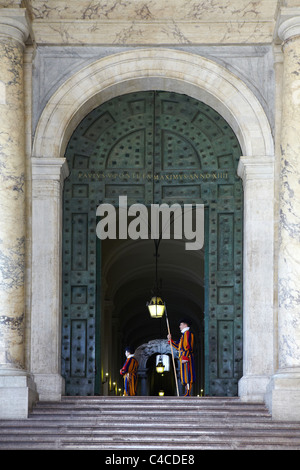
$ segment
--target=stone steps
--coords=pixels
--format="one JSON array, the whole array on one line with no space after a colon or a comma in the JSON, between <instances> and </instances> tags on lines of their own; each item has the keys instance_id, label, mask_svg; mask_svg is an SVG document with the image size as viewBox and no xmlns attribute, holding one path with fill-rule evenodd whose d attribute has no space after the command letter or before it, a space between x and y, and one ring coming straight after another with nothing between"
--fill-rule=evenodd
<instances>
[{"instance_id":1,"label":"stone steps","mask_svg":"<svg viewBox=\"0 0 300 470\"><path fill-rule=\"evenodd\" d=\"M0 420L0 449L64 449L147 450L160 449L172 450L233 449L300 450L300 423L274 422L264 405L243 403L237 398L129 397L63 397L60 402L38 402L27 420Z\"/></svg>"}]
</instances>

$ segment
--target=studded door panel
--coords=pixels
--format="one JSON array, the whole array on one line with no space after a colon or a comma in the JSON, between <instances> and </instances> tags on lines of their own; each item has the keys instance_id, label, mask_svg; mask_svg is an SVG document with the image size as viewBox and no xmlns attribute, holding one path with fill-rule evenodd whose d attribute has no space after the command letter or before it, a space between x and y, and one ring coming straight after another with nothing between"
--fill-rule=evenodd
<instances>
[{"instance_id":1,"label":"studded door panel","mask_svg":"<svg viewBox=\"0 0 300 470\"><path fill-rule=\"evenodd\" d=\"M210 395L237 395L237 380L241 377L242 351L242 216L243 198L241 181L236 175L237 164L241 153L236 136L223 118L210 107L187 96L173 93L149 91L129 94L112 99L92 111L79 125L71 138L66 152L70 173L64 187L63 304L63 327L62 358L63 374L66 379L66 394L90 395L95 393L95 379L99 370L99 355L96 348L100 322L99 304L96 300L96 292L101 293L100 277L97 271L96 210L100 203L108 202L117 206L119 195L127 195L129 205L138 202L148 205L152 203L203 203L206 207L206 304L205 319L206 393Z\"/></svg>"}]
</instances>

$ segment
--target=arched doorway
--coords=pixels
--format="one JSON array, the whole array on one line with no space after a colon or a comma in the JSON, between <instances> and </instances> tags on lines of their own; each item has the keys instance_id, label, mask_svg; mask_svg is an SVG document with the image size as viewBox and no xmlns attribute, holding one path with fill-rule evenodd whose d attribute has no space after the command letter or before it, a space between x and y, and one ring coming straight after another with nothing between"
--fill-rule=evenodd
<instances>
[{"instance_id":1,"label":"arched doorway","mask_svg":"<svg viewBox=\"0 0 300 470\"><path fill-rule=\"evenodd\" d=\"M101 392L101 381L106 368L117 369L113 356L128 340L138 346L153 337L152 327L147 325L145 303L153 278L153 271L149 272L149 265L138 256L139 266L129 261L117 284L115 279L102 279L101 266L107 252L97 238L95 232L97 206L105 201L117 206L119 195L127 195L128 204L141 203L149 206L154 203L202 204L206 206L205 228L206 232L205 254L192 252L180 263L180 249L177 260L176 249L171 257L173 261L164 274L169 291L168 310L174 310L172 329L188 308L196 324L198 339L203 345L205 377L205 393L211 395L236 395L238 381L242 374L242 252L243 194L241 181L236 174L241 151L237 138L228 123L210 106L183 94L153 90L119 96L95 108L78 125L69 142L66 152L70 175L65 182L64 195L63 268L63 336L62 361L67 393L88 395ZM143 241L139 253L148 256L153 254L153 249L146 247ZM198 272L190 273L190 258L198 267ZM127 258L134 245L128 247L124 241L123 250ZM110 249L119 252L123 248L119 245Z\"/></svg>"},{"instance_id":2,"label":"arched doorway","mask_svg":"<svg viewBox=\"0 0 300 470\"><path fill-rule=\"evenodd\" d=\"M61 374L61 360L62 287L64 283L61 267L62 261L62 189L69 172L67 163L64 157L67 144L78 123L93 109L113 97L133 91L140 91L157 89L186 94L213 107L226 119L238 137L242 151L237 173L243 179L244 193L243 282L244 286L243 311L243 376L239 383L239 396L246 401L263 402L270 379L276 367L273 346L276 339L276 326L273 308L274 276L273 262L274 234L273 226L274 214L273 202L274 194L274 144L269 121L261 103L252 90L236 75L212 60L188 52L159 48L150 48L123 52L100 59L77 72L64 82L48 101L41 115L35 132L32 154L32 303L30 325L30 346L31 368L40 398L44 400L57 400L65 393L65 381ZM51 337L51 354L45 354Z\"/></svg>"},{"instance_id":3,"label":"arched doorway","mask_svg":"<svg viewBox=\"0 0 300 470\"><path fill-rule=\"evenodd\" d=\"M157 373L156 368L156 360L157 354L153 354L148 360L147 365L148 373L149 391L149 395L154 396L158 396L161 392L161 396L171 396L176 395L176 392L174 376L172 369L167 370L162 373Z\"/></svg>"},{"instance_id":4,"label":"arched doorway","mask_svg":"<svg viewBox=\"0 0 300 470\"><path fill-rule=\"evenodd\" d=\"M145 396L150 395L158 395L159 391L163 391L165 396L173 396L177 394L175 379L175 375L172 356L168 342L164 339L157 340L152 340L138 347L135 352L135 356L139 363L139 387L138 389L139 395ZM180 375L177 350L175 350L173 356L177 380ZM163 374L157 374L156 367L159 358L163 360L165 367ZM182 388L179 383L178 391L182 393ZM196 387L198 388L199 384L197 383Z\"/></svg>"},{"instance_id":5,"label":"arched doorway","mask_svg":"<svg viewBox=\"0 0 300 470\"><path fill-rule=\"evenodd\" d=\"M166 340L167 330L165 318L152 320L145 303L150 300L155 275L154 240L144 240L134 241L130 240L121 242L107 241L103 242L103 263L102 275L106 282L105 288L106 298L115 299L107 304L103 314L108 325L113 317L112 334L115 343L105 340L110 351L105 357L110 357L110 362L106 364L106 370L116 370L114 381L118 376L120 362L124 356L124 347L128 344L133 344L136 349L137 358L140 364L139 370L140 382L148 381L148 373L145 358L162 352L166 354L170 354L170 346L161 348L159 341ZM198 252L186 251L184 247L184 241L172 240L162 240L159 253L159 277L162 281L162 294L167 306L172 335L177 339L180 335L178 325L181 318L185 315L192 321L192 330L196 336L195 357L197 373L197 385L195 389L198 393L204 385L204 334L204 307L203 302L204 254L202 250ZM147 395L149 391L144 382L143 389L143 395ZM175 387L172 393L176 394ZM145 341L147 346L145 351Z\"/></svg>"}]
</instances>

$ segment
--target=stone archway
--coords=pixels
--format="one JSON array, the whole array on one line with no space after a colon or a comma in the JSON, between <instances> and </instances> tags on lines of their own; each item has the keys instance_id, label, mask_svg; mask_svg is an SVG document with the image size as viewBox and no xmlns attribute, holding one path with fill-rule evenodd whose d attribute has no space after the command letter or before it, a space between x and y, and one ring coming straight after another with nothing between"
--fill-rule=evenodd
<instances>
[{"instance_id":1,"label":"stone archway","mask_svg":"<svg viewBox=\"0 0 300 470\"><path fill-rule=\"evenodd\" d=\"M135 352L135 356L139 362L139 366L142 370L146 369L148 358L154 354L170 354L170 346L167 340L162 340L152 340L138 347ZM177 350L174 350L174 358L178 356Z\"/></svg>"},{"instance_id":2,"label":"stone archway","mask_svg":"<svg viewBox=\"0 0 300 470\"><path fill-rule=\"evenodd\" d=\"M136 51L129 51L104 58L91 64L75 74L56 91L45 108L39 120L33 145L33 157L62 157L72 133L79 123L90 111L104 102L116 96L133 92L157 89L185 94L205 103L212 107L223 116L232 128L240 142L243 154L250 157L261 156L273 156L274 152L273 138L267 117L259 101L246 85L230 71L208 59L187 52L162 49L145 49Z\"/></svg>"},{"instance_id":3,"label":"stone archway","mask_svg":"<svg viewBox=\"0 0 300 470\"><path fill-rule=\"evenodd\" d=\"M142 345L137 348L135 352L135 356L139 363L138 375L140 383L141 395L147 395L147 362L149 358L155 354L164 354L168 355L170 352L170 346L167 340L152 340ZM174 360L178 355L176 350L174 350Z\"/></svg>"},{"instance_id":4,"label":"stone archway","mask_svg":"<svg viewBox=\"0 0 300 470\"><path fill-rule=\"evenodd\" d=\"M184 314L198 323L196 343L205 343L201 356L205 357L205 394L210 395L237 395L237 384L242 372L242 246L243 196L242 183L236 173L241 151L236 137L227 122L211 107L186 95L156 90L128 94L116 97L96 108L82 120L70 139L65 154L71 174L64 184L63 243L63 301L62 372L66 382L66 395L89 395L101 392L101 378L94 373L107 370L116 378L119 368L116 364L118 344L132 342L137 346L155 337L153 321L145 314L145 299L149 293L151 263L146 254L152 252L153 241L137 240L129 247L127 242L124 247L125 258L131 253L132 261L118 267L113 276L105 277L108 287L103 289L103 277L100 273L102 263L114 244L122 245L124 239L97 242L94 229L97 205L104 203L119 207L119 195L126 195L127 204L163 204L171 208L175 202L182 207L187 204L205 204L206 243L200 261L198 250L183 250L173 241L162 240L160 252L163 288L162 294L169 306L173 322ZM189 308L194 283L199 286L196 296L199 307ZM194 279L187 279L187 273L195 264ZM107 312L102 300L113 303L113 308ZM98 292L93 303L91 292Z\"/></svg>"},{"instance_id":5,"label":"stone archway","mask_svg":"<svg viewBox=\"0 0 300 470\"><path fill-rule=\"evenodd\" d=\"M196 55L180 51L160 49L147 49L116 54L100 60L81 70L64 83L50 99L42 114L37 127L33 147L32 169L33 187L33 237L32 337L32 369L41 399L58 399L63 392L63 381L60 374L61 283L61 194L63 181L68 171L63 155L68 141L75 127L88 112L112 97L131 92L158 89L183 93L206 103L220 113L229 123L239 140L244 156L240 160L238 172L244 183L244 316L244 375L240 382L239 394L243 400L263 400L266 388L273 371L273 154L273 140L268 120L258 100L245 84L232 73L212 61ZM46 357L39 353L41 344L47 345L49 336L53 337L51 354Z\"/></svg>"}]
</instances>

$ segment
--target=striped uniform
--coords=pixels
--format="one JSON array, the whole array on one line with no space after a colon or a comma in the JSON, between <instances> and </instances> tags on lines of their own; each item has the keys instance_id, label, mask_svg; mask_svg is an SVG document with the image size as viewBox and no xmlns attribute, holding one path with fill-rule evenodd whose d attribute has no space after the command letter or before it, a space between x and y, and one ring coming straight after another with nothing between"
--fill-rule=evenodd
<instances>
[{"instance_id":1,"label":"striped uniform","mask_svg":"<svg viewBox=\"0 0 300 470\"><path fill-rule=\"evenodd\" d=\"M189 384L193 383L195 378L194 359L193 353L194 343L194 336L188 328L182 335L179 341L172 341L172 345L178 352L180 363L180 369L181 381L183 385ZM188 362L182 362L186 360Z\"/></svg>"},{"instance_id":2,"label":"striped uniform","mask_svg":"<svg viewBox=\"0 0 300 470\"><path fill-rule=\"evenodd\" d=\"M127 359L124 364L120 372L120 373L124 378L124 395L127 396L134 396L136 395L137 385L137 378L138 362L133 355L132 355L127 358Z\"/></svg>"}]
</instances>

